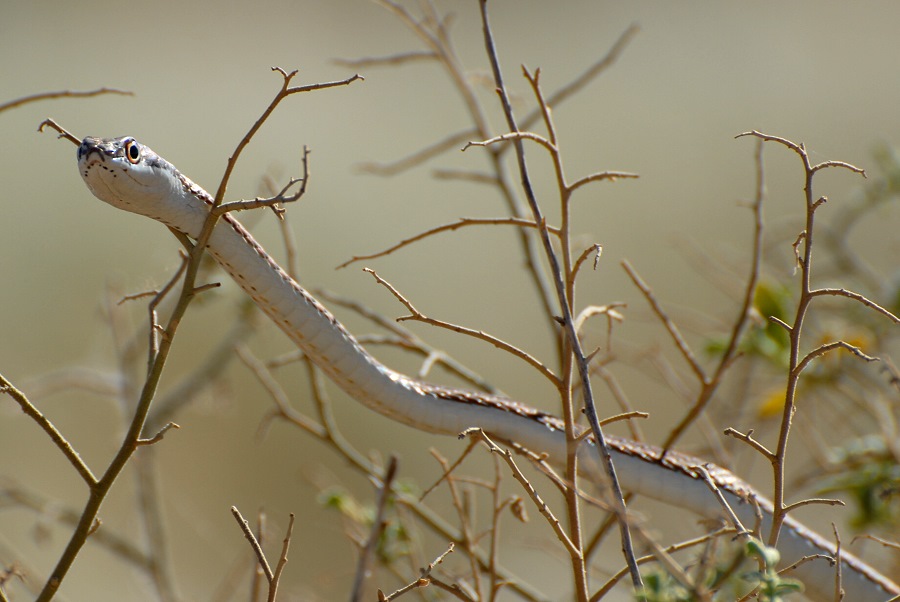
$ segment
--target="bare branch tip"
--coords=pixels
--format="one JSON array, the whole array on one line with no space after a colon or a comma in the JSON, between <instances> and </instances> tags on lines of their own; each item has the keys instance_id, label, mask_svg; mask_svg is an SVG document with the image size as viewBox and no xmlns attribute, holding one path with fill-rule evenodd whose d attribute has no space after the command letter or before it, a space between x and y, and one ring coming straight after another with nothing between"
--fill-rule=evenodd
<instances>
[{"instance_id":1,"label":"bare branch tip","mask_svg":"<svg viewBox=\"0 0 900 602\"><path fill-rule=\"evenodd\" d=\"M273 66L270 70L277 72L282 75L282 77L286 80L285 83L287 83L298 73L297 69L288 72L280 66Z\"/></svg>"},{"instance_id":2,"label":"bare branch tip","mask_svg":"<svg viewBox=\"0 0 900 602\"><path fill-rule=\"evenodd\" d=\"M81 145L81 140L69 132L64 128L58 124L52 118L48 118L40 123L37 131L43 133L46 126L58 131L57 139L65 138L77 146Z\"/></svg>"}]
</instances>

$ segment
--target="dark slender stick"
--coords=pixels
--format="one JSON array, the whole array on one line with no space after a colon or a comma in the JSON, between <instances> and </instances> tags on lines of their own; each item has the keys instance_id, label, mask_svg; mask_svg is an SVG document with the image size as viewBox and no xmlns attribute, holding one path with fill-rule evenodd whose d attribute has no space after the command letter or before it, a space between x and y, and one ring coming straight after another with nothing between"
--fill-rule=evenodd
<instances>
[{"instance_id":1,"label":"dark slender stick","mask_svg":"<svg viewBox=\"0 0 900 602\"><path fill-rule=\"evenodd\" d=\"M639 588L643 584L634 554L623 495L607 444L598 420L591 387L589 367L582 351L580 341L575 330L564 283L562 278L558 259L552 245L545 221L531 185L522 140L517 139L513 141L516 152L522 184L536 223L541 224L540 235L551 270L566 333L576 361L581 379L586 413L595 437L598 449L610 480L613 500L616 505L624 555L629 566L634 587ZM486 0L480 0L481 11L486 49L490 60L498 94L511 132L519 131L505 88L489 22Z\"/></svg>"},{"instance_id":2,"label":"dark slender stick","mask_svg":"<svg viewBox=\"0 0 900 602\"><path fill-rule=\"evenodd\" d=\"M243 517L237 507L232 506L231 511L241 530L247 540L250 544L257 558L259 564L262 568L269 583L273 582L274 574L267 560L258 540L252 531L248 523Z\"/></svg>"},{"instance_id":3,"label":"dark slender stick","mask_svg":"<svg viewBox=\"0 0 900 602\"><path fill-rule=\"evenodd\" d=\"M350 600L354 602L361 600L363 596L362 589L366 579L371 572L370 568L373 552L384 532L386 523L384 518L388 500L389 500L397 468L397 459L396 455L391 455L381 483L377 505L377 509L369 537L359 556Z\"/></svg>"},{"instance_id":4,"label":"dark slender stick","mask_svg":"<svg viewBox=\"0 0 900 602\"><path fill-rule=\"evenodd\" d=\"M109 88L104 87L96 90L88 91L60 91L40 93L15 99L6 103L0 104L0 112L37 101L59 98L78 98L91 97L106 94L115 94L119 95L134 96L133 92Z\"/></svg>"}]
</instances>

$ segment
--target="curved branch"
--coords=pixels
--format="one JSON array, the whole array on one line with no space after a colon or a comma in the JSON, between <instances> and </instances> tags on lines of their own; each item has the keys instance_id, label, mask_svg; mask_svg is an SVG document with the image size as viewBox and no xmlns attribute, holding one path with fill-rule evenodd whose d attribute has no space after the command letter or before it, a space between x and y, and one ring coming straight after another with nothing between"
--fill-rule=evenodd
<instances>
[{"instance_id":1,"label":"curved branch","mask_svg":"<svg viewBox=\"0 0 900 602\"><path fill-rule=\"evenodd\" d=\"M403 240L385 250L371 254L354 256L350 259L338 265L336 269L341 269L357 262L386 256L400 249L413 243L439 233L449 231L454 231L463 227L479 225L511 225L526 228L537 228L537 224L530 220L520 218L510 217L508 218L462 218L456 222L435 227ZM555 237L560 235L559 228L546 227Z\"/></svg>"},{"instance_id":2,"label":"curved branch","mask_svg":"<svg viewBox=\"0 0 900 602\"><path fill-rule=\"evenodd\" d=\"M15 99L2 104L0 104L0 112L31 103L43 100L59 98L80 98L97 96L105 94L113 94L129 96L134 96L133 92L110 88L103 87L92 91L67 91L69 90L40 93Z\"/></svg>"}]
</instances>

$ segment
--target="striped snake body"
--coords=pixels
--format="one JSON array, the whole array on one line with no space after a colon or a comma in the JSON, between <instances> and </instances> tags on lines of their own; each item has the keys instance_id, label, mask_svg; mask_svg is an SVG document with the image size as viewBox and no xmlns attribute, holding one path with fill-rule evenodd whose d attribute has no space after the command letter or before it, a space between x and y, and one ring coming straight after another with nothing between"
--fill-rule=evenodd
<instances>
[{"instance_id":1,"label":"striped snake body","mask_svg":"<svg viewBox=\"0 0 900 602\"><path fill-rule=\"evenodd\" d=\"M455 436L469 427L479 427L496 438L546 455L557 466L566 462L566 438L560 419L504 398L428 384L391 370L370 355L332 314L294 280L265 251L230 213L220 217L208 242L208 252L293 342L348 395L383 415L423 431ZM117 208L150 217L196 240L213 204L210 195L147 147L129 137L106 139L87 137L77 150L79 171L92 194ZM659 448L611 435L608 441L623 489L680 507L707 518L720 518L723 510L694 467L703 465L745 526L755 525L755 512L750 500L756 500L763 512L762 533L771 523L772 504L730 471L686 455L670 452L661 463ZM843 586L850 602L885 600L900 594L900 587L853 556L841 552ZM778 540L782 558L791 562L809 554L835 555L835 545L788 517ZM802 564L794 574L805 582L807 595L816 600L833 600L834 569L821 559ZM580 446L578 465L585 479L599 484L606 478L593 444Z\"/></svg>"}]
</instances>

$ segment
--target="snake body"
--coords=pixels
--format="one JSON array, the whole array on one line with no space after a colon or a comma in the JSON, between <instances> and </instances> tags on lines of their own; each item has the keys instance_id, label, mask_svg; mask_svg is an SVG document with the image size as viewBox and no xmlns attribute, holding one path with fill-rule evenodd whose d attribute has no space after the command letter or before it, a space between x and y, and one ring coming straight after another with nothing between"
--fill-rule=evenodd
<instances>
[{"instance_id":1,"label":"snake body","mask_svg":"<svg viewBox=\"0 0 900 602\"><path fill-rule=\"evenodd\" d=\"M565 464L566 440L562 422L558 418L505 398L429 384L391 370L369 354L332 314L277 264L230 213L220 217L208 242L208 252L287 336L349 396L379 413L420 430L451 436L475 426L505 442L514 442L534 452L546 454L550 462ZM213 203L209 194L146 146L129 137L104 139L87 137L77 151L79 171L92 194L116 208L150 217L196 240ZM762 533L771 523L772 503L731 472L694 457L670 452L661 462L659 448L627 439L609 436L608 440L622 488L687 510L707 518L720 518L723 510L695 468L703 465L745 526L755 525L754 500L763 512ZM842 583L850 602L887 600L900 594L900 587L858 559L842 551ZM778 546L784 560L791 562L810 554L836 555L835 545L789 517L782 529ZM805 583L807 595L816 600L833 600L834 568L821 559L802 564L794 574ZM602 484L606 478L593 444L580 446L579 467L585 479Z\"/></svg>"}]
</instances>

